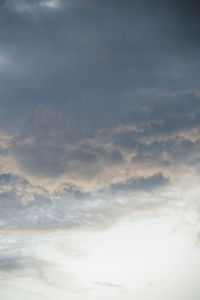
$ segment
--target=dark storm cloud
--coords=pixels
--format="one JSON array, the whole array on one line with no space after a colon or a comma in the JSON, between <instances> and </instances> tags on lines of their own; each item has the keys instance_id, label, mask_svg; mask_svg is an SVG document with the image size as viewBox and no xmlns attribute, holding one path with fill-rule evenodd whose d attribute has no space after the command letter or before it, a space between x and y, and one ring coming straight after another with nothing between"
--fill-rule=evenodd
<instances>
[{"instance_id":1,"label":"dark storm cloud","mask_svg":"<svg viewBox=\"0 0 200 300\"><path fill-rule=\"evenodd\" d=\"M111 192L127 192L140 191L151 190L167 184L169 182L168 178L164 178L162 174L160 173L161 174L156 174L153 176L145 178L139 178L130 180L127 182L126 183L114 184L110 187Z\"/></svg>"},{"instance_id":2,"label":"dark storm cloud","mask_svg":"<svg viewBox=\"0 0 200 300\"><path fill-rule=\"evenodd\" d=\"M123 163L123 158L120 152L116 150L107 151L101 147L96 149L88 146L86 147L80 147L76 148L72 151L64 148L60 146L53 146L41 145L40 147L34 146L26 146L16 147L13 150L14 155L22 166L23 170L30 172L30 173L40 177L56 177L71 171L74 163L78 164L80 166L85 167L85 172L90 166L97 167L98 163L103 164L105 163L109 165Z\"/></svg>"},{"instance_id":3,"label":"dark storm cloud","mask_svg":"<svg viewBox=\"0 0 200 300\"><path fill-rule=\"evenodd\" d=\"M182 19L183 23L188 21L192 24L191 25L197 24L195 25L200 24L199 17L199 12L200 6L199 1L195 0L193 0L189 2L185 0L184 1L178 0L174 1L169 1L170 5L170 9L171 8L175 9L178 14L179 12L179 14Z\"/></svg>"},{"instance_id":4,"label":"dark storm cloud","mask_svg":"<svg viewBox=\"0 0 200 300\"><path fill-rule=\"evenodd\" d=\"M0 35L1 39L0 54L0 187L1 196L0 204L5 214L1 213L2 226L36 227L72 224L81 224L83 219L87 221L98 216L98 208L101 215L105 213L99 206L91 209L93 201L104 194L126 193L150 190L164 185L176 175L180 167L195 167L194 162L199 159L200 123L199 75L200 77L199 36L200 22L198 16L199 4L195 1L67 1L45 0L37 1L17 0L8 1L0 1ZM105 207L102 198L100 202Z\"/></svg>"},{"instance_id":5,"label":"dark storm cloud","mask_svg":"<svg viewBox=\"0 0 200 300\"><path fill-rule=\"evenodd\" d=\"M124 1L128 4L121 5L113 2L103 6L97 1L95 7L75 1L75 7L62 4L62 10L47 12L41 9L36 12L27 11L17 12L11 6L9 10L6 5L2 10L2 30L5 51L14 59L13 69L18 69L18 78L12 78L12 91L6 90L6 102L10 98L15 100L21 108L25 110L28 102L28 108L36 103L44 102L50 104L59 103L72 113L72 120L74 112L81 119L89 117L91 122L100 113L104 114L99 121L103 121L107 112L118 110L122 105L121 100L130 102L130 98L126 99L125 93L143 89L150 89L154 86L167 89L169 83L175 84L182 79L182 74L177 74L177 78L173 78L179 70L173 70L174 64L184 49L179 49L172 30L163 36L162 28L164 25L158 10L148 15L148 9L144 9L141 16L137 17L138 12L142 11L141 5L136 5L135 11L129 1ZM191 65L185 66L190 72ZM171 18L167 23L171 27ZM35 2L21 1L27 3L37 3ZM14 51L12 46L15 41ZM177 61L180 68L181 62ZM95 26L91 26L95 20ZM161 28L157 28L158 22ZM21 84L22 78L25 84ZM116 100L110 101L111 97ZM172 45L173 41L177 45ZM170 52L168 47L172 47ZM5 87L7 82L3 82Z\"/></svg>"}]
</instances>

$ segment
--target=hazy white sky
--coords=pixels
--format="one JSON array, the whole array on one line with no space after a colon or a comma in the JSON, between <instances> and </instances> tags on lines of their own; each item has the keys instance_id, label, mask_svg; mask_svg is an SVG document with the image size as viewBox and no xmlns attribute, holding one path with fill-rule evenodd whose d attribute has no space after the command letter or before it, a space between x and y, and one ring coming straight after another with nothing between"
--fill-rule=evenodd
<instances>
[{"instance_id":1,"label":"hazy white sky","mask_svg":"<svg viewBox=\"0 0 200 300\"><path fill-rule=\"evenodd\" d=\"M173 191L174 195L172 203L170 199L172 190L165 190L167 203L156 209L148 208L142 208L126 217L115 225L106 229L85 228L48 230L44 231L32 230L23 231L19 230L1 232L1 259L0 263L1 273L1 299L64 299L68 298L73 299L130 299L159 300L160 298L168 300L196 299L200 298L200 290L198 280L200 273L199 232L199 217L195 207L198 197L198 189L189 200L181 191Z\"/></svg>"}]
</instances>

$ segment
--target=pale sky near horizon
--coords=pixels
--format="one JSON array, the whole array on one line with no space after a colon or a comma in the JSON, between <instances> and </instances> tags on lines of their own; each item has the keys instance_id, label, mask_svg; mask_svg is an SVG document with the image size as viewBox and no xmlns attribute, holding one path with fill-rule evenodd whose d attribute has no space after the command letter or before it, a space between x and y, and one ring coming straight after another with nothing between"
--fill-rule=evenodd
<instances>
[{"instance_id":1,"label":"pale sky near horizon","mask_svg":"<svg viewBox=\"0 0 200 300\"><path fill-rule=\"evenodd\" d=\"M199 200L200 160L200 14L200 3L194 0L29 0L0 0L0 300L50 299L91 300L200 300L200 294L200 204Z\"/></svg>"}]
</instances>

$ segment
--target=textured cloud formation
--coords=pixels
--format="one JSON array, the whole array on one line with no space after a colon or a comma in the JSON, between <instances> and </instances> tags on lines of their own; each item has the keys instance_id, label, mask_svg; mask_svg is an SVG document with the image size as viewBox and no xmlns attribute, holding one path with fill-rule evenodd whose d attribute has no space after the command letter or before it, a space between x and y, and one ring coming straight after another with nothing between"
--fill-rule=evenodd
<instances>
[{"instance_id":1,"label":"textured cloud formation","mask_svg":"<svg viewBox=\"0 0 200 300\"><path fill-rule=\"evenodd\" d=\"M151 177L143 178L139 178L125 183L112 185L108 190L101 190L96 196L89 193L83 193L70 187L65 186L57 191L49 194L47 190L37 189L33 188L29 183L24 181L20 178L13 177L9 174L1 175L1 189L5 189L0 198L0 214L1 220L0 229L46 229L70 227L94 225L103 222L107 224L124 215L123 206L127 207L125 210L128 214L128 210L132 211L136 205L140 207L140 203L137 199L141 191L150 191L160 186L166 185L169 181L160 174L157 174ZM135 192L135 199L129 199ZM145 203L141 203L142 208ZM23 194L27 195L25 199Z\"/></svg>"},{"instance_id":2,"label":"textured cloud formation","mask_svg":"<svg viewBox=\"0 0 200 300\"><path fill-rule=\"evenodd\" d=\"M195 0L48 0L1 0L0 5L0 243L0 296L1 300L52 299L97 299L186 300L199 299L199 219L200 213L199 196L200 162L200 91L199 87L200 69L200 4Z\"/></svg>"},{"instance_id":3,"label":"textured cloud formation","mask_svg":"<svg viewBox=\"0 0 200 300\"><path fill-rule=\"evenodd\" d=\"M83 222L102 214L102 208L110 198L116 199L120 193L128 197L132 194L159 188L167 183L175 184L185 172L193 173L196 179L199 175L199 134L200 108L198 80L199 74L199 45L198 30L200 26L195 1L189 4L183 1L151 1L126 1L122 3L118 1L41 1L1 1L0 7L2 44L0 50L1 109L0 114L0 155L1 227L65 226ZM93 209L93 203L98 203L97 208Z\"/></svg>"}]
</instances>

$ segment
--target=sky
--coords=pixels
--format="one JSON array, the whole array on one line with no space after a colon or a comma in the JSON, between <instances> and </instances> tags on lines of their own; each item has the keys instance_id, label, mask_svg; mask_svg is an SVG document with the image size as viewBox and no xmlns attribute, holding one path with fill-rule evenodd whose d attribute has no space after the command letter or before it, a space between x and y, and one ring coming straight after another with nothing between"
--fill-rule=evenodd
<instances>
[{"instance_id":1,"label":"sky","mask_svg":"<svg viewBox=\"0 0 200 300\"><path fill-rule=\"evenodd\" d=\"M200 206L199 198L200 162L200 12L200 1L170 0L0 0L0 300L51 299L90 300L94 299L117 300L200 300L200 289L198 279L200 275Z\"/></svg>"}]
</instances>

